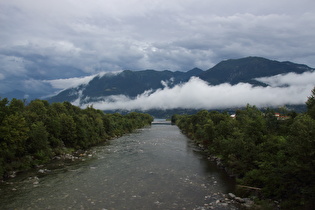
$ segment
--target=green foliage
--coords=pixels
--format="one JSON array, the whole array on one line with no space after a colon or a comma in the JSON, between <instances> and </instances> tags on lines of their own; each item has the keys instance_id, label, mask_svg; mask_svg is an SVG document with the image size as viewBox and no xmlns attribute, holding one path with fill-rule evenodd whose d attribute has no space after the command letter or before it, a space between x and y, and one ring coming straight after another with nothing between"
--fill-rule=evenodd
<instances>
[{"instance_id":1,"label":"green foliage","mask_svg":"<svg viewBox=\"0 0 315 210\"><path fill-rule=\"evenodd\" d=\"M39 121L32 124L31 126L28 140L27 145L28 152L31 154L35 154L42 151L43 152L49 157L50 153L50 147L49 143L48 138L49 133L46 130L46 128L43 123Z\"/></svg>"},{"instance_id":2,"label":"green foliage","mask_svg":"<svg viewBox=\"0 0 315 210\"><path fill-rule=\"evenodd\" d=\"M29 129L27 125L26 121L21 115L17 114L12 114L14 115L7 115L2 122L0 126L0 138L1 148L6 148L7 156L3 158L5 158L10 161L14 160L15 157L19 157L23 155L24 151L25 141L27 140L28 136Z\"/></svg>"},{"instance_id":3,"label":"green foliage","mask_svg":"<svg viewBox=\"0 0 315 210\"><path fill-rule=\"evenodd\" d=\"M25 143L28 137L29 133L29 129L27 123L25 119L20 113L15 113L10 115L6 115L0 124L0 162L1 160L0 171L1 172L0 176L6 175L6 171L11 170L13 164L20 159L22 159L26 152Z\"/></svg>"},{"instance_id":4,"label":"green foliage","mask_svg":"<svg viewBox=\"0 0 315 210\"><path fill-rule=\"evenodd\" d=\"M314 181L315 173L315 120L308 115L303 114L297 117L296 117L291 127L288 139L288 146L287 150L288 154L287 166L292 175L291 179L293 183L298 183L293 189L291 188L292 193L298 191L299 193L295 195L302 199L300 200L306 201L310 199L314 200L315 184L315 179Z\"/></svg>"},{"instance_id":5,"label":"green foliage","mask_svg":"<svg viewBox=\"0 0 315 210\"><path fill-rule=\"evenodd\" d=\"M77 149L85 149L102 142L121 135L150 124L154 120L150 115L132 112L126 115L116 114L106 114L89 106L85 109L81 109L67 102L50 104L46 101L42 100L35 100L26 105L24 101L13 99L9 101L5 98L0 101L0 177L5 177L11 170L23 170L35 165L42 164L50 161L53 156L61 154L67 151L74 151Z\"/></svg>"},{"instance_id":6,"label":"green foliage","mask_svg":"<svg viewBox=\"0 0 315 210\"><path fill-rule=\"evenodd\" d=\"M268 109L263 112L258 109L254 106L247 105L245 109L236 111L236 117L235 119L224 113L201 111L194 115L176 115L174 118L177 125L183 132L199 144L203 144L210 154L218 156L231 173L237 177L237 181L242 185L253 186L261 189L261 194L262 198L268 198L280 200L285 208L303 208L310 209L314 208L315 176L315 122L312 110L315 109L315 88L307 103L309 111L305 114L296 114L283 109L276 111L291 117L284 120L276 119L274 110Z\"/></svg>"},{"instance_id":7,"label":"green foliage","mask_svg":"<svg viewBox=\"0 0 315 210\"><path fill-rule=\"evenodd\" d=\"M9 114L9 107L7 106L9 102L10 101L6 98L5 98L1 100L0 101L0 123L2 122L5 116Z\"/></svg>"},{"instance_id":8,"label":"green foliage","mask_svg":"<svg viewBox=\"0 0 315 210\"><path fill-rule=\"evenodd\" d=\"M61 127L60 134L59 138L63 141L66 147L76 147L77 143L77 142L76 124L73 119L71 115L68 115L64 113L62 113L59 117Z\"/></svg>"},{"instance_id":9,"label":"green foliage","mask_svg":"<svg viewBox=\"0 0 315 210\"><path fill-rule=\"evenodd\" d=\"M315 118L315 86L312 91L312 93L310 97L309 95L307 102L306 102L308 113L314 120Z\"/></svg>"}]
</instances>

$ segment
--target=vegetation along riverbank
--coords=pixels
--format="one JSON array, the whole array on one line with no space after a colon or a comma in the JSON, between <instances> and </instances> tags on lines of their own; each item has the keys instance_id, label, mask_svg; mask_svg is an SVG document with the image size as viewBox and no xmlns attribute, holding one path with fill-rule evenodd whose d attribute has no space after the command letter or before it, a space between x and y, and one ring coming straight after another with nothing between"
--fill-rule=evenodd
<instances>
[{"instance_id":1,"label":"vegetation along riverbank","mask_svg":"<svg viewBox=\"0 0 315 210\"><path fill-rule=\"evenodd\" d=\"M171 120L189 137L194 140L208 151L210 156L215 156L226 169L228 173L236 177L239 186L239 191L245 196L252 196L261 202L270 199L278 201L282 209L314 209L315 205L315 182L314 180L315 174L315 87L306 103L308 112L299 114L283 109L281 113L276 113L273 109L260 110L254 106L248 105L245 109L237 110L235 117L225 113L201 111L193 115L174 115Z\"/></svg>"},{"instance_id":2,"label":"vegetation along riverbank","mask_svg":"<svg viewBox=\"0 0 315 210\"><path fill-rule=\"evenodd\" d=\"M6 98L0 99L0 179L10 176L17 171L21 171L47 163L55 157L65 156L79 150L83 150L105 141L133 131L151 123L153 119L149 114L137 113L133 112L125 115L117 114L106 114L89 106L85 109L81 109L67 102L50 104L44 100L34 100L26 105L24 101L15 99L10 101Z\"/></svg>"}]
</instances>

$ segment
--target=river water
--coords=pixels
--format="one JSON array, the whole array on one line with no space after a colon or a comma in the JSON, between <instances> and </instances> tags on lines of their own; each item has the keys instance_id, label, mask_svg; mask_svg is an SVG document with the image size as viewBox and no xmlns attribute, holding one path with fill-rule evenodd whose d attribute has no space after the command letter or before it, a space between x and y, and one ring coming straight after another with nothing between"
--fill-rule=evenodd
<instances>
[{"instance_id":1,"label":"river water","mask_svg":"<svg viewBox=\"0 0 315 210\"><path fill-rule=\"evenodd\" d=\"M192 141L185 137L176 126L164 124L153 124L152 126L141 129L134 133L127 135L91 149L91 156L42 173L37 170L28 172L6 181L0 185L0 209L138 209L202 209L206 208L225 209L238 209L231 205L218 205L218 200L224 199L222 193L233 192L235 185L234 181L212 163L207 160L202 151L197 148Z\"/></svg>"}]
</instances>

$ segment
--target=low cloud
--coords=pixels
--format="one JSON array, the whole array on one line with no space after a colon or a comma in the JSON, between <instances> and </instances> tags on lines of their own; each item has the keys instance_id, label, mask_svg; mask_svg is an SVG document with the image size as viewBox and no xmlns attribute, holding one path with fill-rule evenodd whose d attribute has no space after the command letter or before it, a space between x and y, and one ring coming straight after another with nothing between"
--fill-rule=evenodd
<instances>
[{"instance_id":1,"label":"low cloud","mask_svg":"<svg viewBox=\"0 0 315 210\"><path fill-rule=\"evenodd\" d=\"M257 78L256 80L267 84L273 87L286 86L303 86L311 84L315 85L315 72L304 72L306 73L298 74L294 73L290 73L282 75L276 75L271 77L267 77Z\"/></svg>"},{"instance_id":2,"label":"low cloud","mask_svg":"<svg viewBox=\"0 0 315 210\"><path fill-rule=\"evenodd\" d=\"M116 71L114 72L103 72L89 76L81 77L76 77L64 79L46 80L44 80L41 82L50 84L53 88L57 89L62 90L74 87L77 87L81 85L85 85L89 83L93 78L97 77L101 77L105 75L105 74L110 75L115 75L121 72L122 71Z\"/></svg>"},{"instance_id":3,"label":"low cloud","mask_svg":"<svg viewBox=\"0 0 315 210\"><path fill-rule=\"evenodd\" d=\"M279 75L278 83L280 86L256 87L246 83L240 83L236 85L231 85L226 83L214 86L210 85L204 81L196 77L191 78L187 83L181 84L171 88L166 86L162 89L159 89L154 92L147 91L133 99L123 95L118 95L107 97L102 101L100 102L93 103L93 107L103 110L123 109L128 110L141 109L139 110L160 109L189 108L198 109L211 109L222 108L241 107L247 104L255 105L259 107L272 106L279 106L287 104L295 105L296 104L304 104L311 92L315 84L314 80L303 84L294 82L294 80L288 81L292 74L286 75ZM315 73L314 73L299 75L300 77L315 76ZM287 86L281 87L285 82ZM273 81L273 77L268 79ZM266 81L267 77L262 80Z\"/></svg>"},{"instance_id":4,"label":"low cloud","mask_svg":"<svg viewBox=\"0 0 315 210\"><path fill-rule=\"evenodd\" d=\"M45 83L49 83L53 88L60 89L65 89L80 86L78 85L88 84L88 82L92 80L96 75L93 75L84 77L77 78L77 77L65 79L46 80L42 81Z\"/></svg>"}]
</instances>

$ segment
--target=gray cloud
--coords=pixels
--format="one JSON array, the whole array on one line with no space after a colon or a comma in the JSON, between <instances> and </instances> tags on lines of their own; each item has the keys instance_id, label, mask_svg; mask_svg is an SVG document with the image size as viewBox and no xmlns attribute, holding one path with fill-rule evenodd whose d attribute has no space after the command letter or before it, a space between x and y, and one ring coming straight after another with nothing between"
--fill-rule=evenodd
<instances>
[{"instance_id":1,"label":"gray cloud","mask_svg":"<svg viewBox=\"0 0 315 210\"><path fill-rule=\"evenodd\" d=\"M290 1L284 0L267 0L259 2L248 0L229 1L199 0L176 0L172 1L158 0L150 1L138 0L76 1L61 1L11 0L0 2L0 20L1 24L0 39L0 79L20 81L61 79L86 76L100 72L127 69L136 70L149 68L159 70L169 69L174 70L188 70L194 67L208 69L223 59L236 58L253 55L278 60L288 60L309 65L315 66L314 40L315 30L315 2L311 0ZM5 88L0 85L0 92L4 92L15 87L8 84ZM23 61L23 63L13 63L12 58Z\"/></svg>"}]
</instances>

